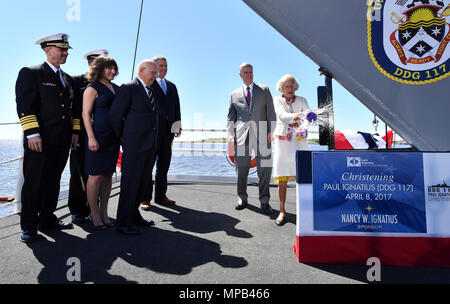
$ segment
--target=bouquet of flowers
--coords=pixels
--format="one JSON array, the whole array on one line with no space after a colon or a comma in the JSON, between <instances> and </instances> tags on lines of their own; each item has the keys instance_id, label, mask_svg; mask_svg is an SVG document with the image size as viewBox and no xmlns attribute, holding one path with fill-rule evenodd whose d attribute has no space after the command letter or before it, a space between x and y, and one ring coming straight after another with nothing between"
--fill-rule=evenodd
<instances>
[{"instance_id":1,"label":"bouquet of flowers","mask_svg":"<svg viewBox=\"0 0 450 304\"><path fill-rule=\"evenodd\" d=\"M287 136L290 141L293 137L299 141L308 137L308 130L311 125L316 125L320 121L324 121L324 118L328 115L323 115L328 113L330 109L331 105L330 105L320 109L307 110L296 115L293 123L289 125L288 133Z\"/></svg>"}]
</instances>

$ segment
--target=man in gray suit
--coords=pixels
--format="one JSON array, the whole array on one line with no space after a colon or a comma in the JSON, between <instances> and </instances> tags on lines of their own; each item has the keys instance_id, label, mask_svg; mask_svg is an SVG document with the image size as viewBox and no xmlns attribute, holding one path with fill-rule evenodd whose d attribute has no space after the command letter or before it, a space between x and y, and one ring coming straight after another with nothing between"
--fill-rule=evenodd
<instances>
[{"instance_id":1,"label":"man in gray suit","mask_svg":"<svg viewBox=\"0 0 450 304\"><path fill-rule=\"evenodd\" d=\"M256 153L257 170L259 179L259 198L263 213L269 215L273 212L269 204L270 198L270 193L269 186L272 172L271 151L271 125L276 123L276 115L274 109L272 97L269 88L265 86L261 86L253 83L253 68L251 64L247 63L242 63L239 69L239 74L243 81L243 85L239 88L231 93L227 122L228 143L235 143L235 157L238 177L237 188L237 192L239 199L235 207L238 211L248 207L247 181L251 160L252 151Z\"/></svg>"}]
</instances>

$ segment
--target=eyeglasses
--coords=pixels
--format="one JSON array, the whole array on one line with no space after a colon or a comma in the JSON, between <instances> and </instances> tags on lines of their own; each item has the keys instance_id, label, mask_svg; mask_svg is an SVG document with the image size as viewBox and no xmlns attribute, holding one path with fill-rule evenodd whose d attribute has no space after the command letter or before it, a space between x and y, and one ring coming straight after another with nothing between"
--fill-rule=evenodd
<instances>
[{"instance_id":1,"label":"eyeglasses","mask_svg":"<svg viewBox=\"0 0 450 304\"><path fill-rule=\"evenodd\" d=\"M152 74L156 76L160 75L159 74L159 72L157 71L151 71Z\"/></svg>"}]
</instances>

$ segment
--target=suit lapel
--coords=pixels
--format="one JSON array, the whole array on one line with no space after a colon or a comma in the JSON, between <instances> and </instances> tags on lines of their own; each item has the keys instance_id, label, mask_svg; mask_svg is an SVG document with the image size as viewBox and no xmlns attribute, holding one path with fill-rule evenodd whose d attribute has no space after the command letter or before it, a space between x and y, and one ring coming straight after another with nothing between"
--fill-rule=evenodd
<instances>
[{"instance_id":1,"label":"suit lapel","mask_svg":"<svg viewBox=\"0 0 450 304\"><path fill-rule=\"evenodd\" d=\"M169 94L169 81L167 79L163 79L162 78L161 83L165 82L166 92L165 94L164 91L162 87L162 85L161 85L157 82L161 89L162 93L166 96L170 95Z\"/></svg>"},{"instance_id":2,"label":"suit lapel","mask_svg":"<svg viewBox=\"0 0 450 304\"><path fill-rule=\"evenodd\" d=\"M44 62L42 66L43 66L43 69L47 75L48 78L53 80L54 83L58 86L60 86L58 81L57 76L56 74L48 64L47 62Z\"/></svg>"},{"instance_id":3,"label":"suit lapel","mask_svg":"<svg viewBox=\"0 0 450 304\"><path fill-rule=\"evenodd\" d=\"M305 105L303 101L303 99L302 99L298 96L296 96L296 102L294 103L295 107L295 112L301 112L305 111Z\"/></svg>"},{"instance_id":4,"label":"suit lapel","mask_svg":"<svg viewBox=\"0 0 450 304\"><path fill-rule=\"evenodd\" d=\"M261 90L254 82L253 87L253 93L249 111L251 112L254 106L254 105L257 101L258 100L261 93Z\"/></svg>"},{"instance_id":5,"label":"suit lapel","mask_svg":"<svg viewBox=\"0 0 450 304\"><path fill-rule=\"evenodd\" d=\"M244 87L241 87L240 94L240 98L239 96L240 101L244 103L244 105L246 108L249 113L248 103L247 105L247 103L245 94L244 90L245 91Z\"/></svg>"},{"instance_id":6,"label":"suit lapel","mask_svg":"<svg viewBox=\"0 0 450 304\"><path fill-rule=\"evenodd\" d=\"M70 95L72 95L72 89L71 82L69 80L68 76L65 72L61 70L66 86L64 89L69 91Z\"/></svg>"},{"instance_id":7,"label":"suit lapel","mask_svg":"<svg viewBox=\"0 0 450 304\"><path fill-rule=\"evenodd\" d=\"M138 94L146 96L146 92L145 89L142 84L139 80L140 79L136 78L134 80L134 84L136 88L136 90L140 93Z\"/></svg>"},{"instance_id":8,"label":"suit lapel","mask_svg":"<svg viewBox=\"0 0 450 304\"><path fill-rule=\"evenodd\" d=\"M70 83L67 77L67 74L63 71L61 70L64 81L66 85L66 87L71 85L70 84Z\"/></svg>"},{"instance_id":9,"label":"suit lapel","mask_svg":"<svg viewBox=\"0 0 450 304\"><path fill-rule=\"evenodd\" d=\"M58 87L61 87L62 91L63 90L68 90L71 94L72 90L71 85L69 81L66 73L61 69L60 70L62 74L62 78L63 78L66 85L66 87L62 87L61 86L61 79L58 79L58 76L48 64L47 62L44 62L43 67L49 78L53 79L53 80Z\"/></svg>"},{"instance_id":10,"label":"suit lapel","mask_svg":"<svg viewBox=\"0 0 450 304\"><path fill-rule=\"evenodd\" d=\"M66 86L64 89L69 95L70 100L71 98L71 103L74 95L74 94L71 82L69 80L68 75L64 72L62 70L62 73Z\"/></svg>"},{"instance_id":11,"label":"suit lapel","mask_svg":"<svg viewBox=\"0 0 450 304\"><path fill-rule=\"evenodd\" d=\"M150 111L153 111L153 105L151 104L149 95L147 95L147 93L143 85L139 80L140 79L135 78L135 84L140 95L142 95L143 100ZM156 102L156 98L157 97L153 96L155 100L155 104Z\"/></svg>"},{"instance_id":12,"label":"suit lapel","mask_svg":"<svg viewBox=\"0 0 450 304\"><path fill-rule=\"evenodd\" d=\"M165 78L166 83L167 91L165 95L167 98L166 97L166 102L171 102L172 96L174 93L173 84L169 81L166 79Z\"/></svg>"}]
</instances>

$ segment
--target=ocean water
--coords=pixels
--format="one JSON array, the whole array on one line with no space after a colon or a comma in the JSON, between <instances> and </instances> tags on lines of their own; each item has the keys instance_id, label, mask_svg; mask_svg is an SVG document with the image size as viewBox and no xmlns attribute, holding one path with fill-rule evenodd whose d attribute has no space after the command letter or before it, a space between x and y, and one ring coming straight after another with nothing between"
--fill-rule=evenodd
<instances>
[{"instance_id":1,"label":"ocean water","mask_svg":"<svg viewBox=\"0 0 450 304\"><path fill-rule=\"evenodd\" d=\"M229 163L224 152L226 148L226 144L210 144L174 143L173 150L174 150L169 171L169 175L204 175L235 176L234 166ZM1 164L9 160L20 157L22 153L20 140L0 140L0 197L15 197L20 161L15 161ZM69 160L61 178L61 192L68 190L70 177ZM0 203L0 218L12 214L13 210L12 204Z\"/></svg>"},{"instance_id":2,"label":"ocean water","mask_svg":"<svg viewBox=\"0 0 450 304\"><path fill-rule=\"evenodd\" d=\"M171 164L169 171L169 175L195 175L218 176L235 176L235 168L229 161L226 156L226 144L190 143L174 142L173 147L173 154ZM21 140L0 140L0 197L15 197L20 163L16 161L5 163L9 160L20 157L22 153L21 144ZM69 162L68 162L62 176L61 183L61 192L68 190L69 186L70 175ZM12 203L0 203L0 218L12 214L14 210ZM327 150L327 147L315 145L309 145L309 149L314 150ZM254 169L249 172L256 177L256 170Z\"/></svg>"},{"instance_id":3,"label":"ocean water","mask_svg":"<svg viewBox=\"0 0 450 304\"><path fill-rule=\"evenodd\" d=\"M4 164L0 164L0 197L14 197L15 195L16 184L18 173L19 161L15 161ZM21 140L0 140L0 163L6 162L6 161L20 157L22 153L21 148Z\"/></svg>"},{"instance_id":4,"label":"ocean water","mask_svg":"<svg viewBox=\"0 0 450 304\"><path fill-rule=\"evenodd\" d=\"M234 168L227 160L226 155L223 151L227 148L225 144L202 144L180 143L174 143L173 150L174 148L169 174L213 175L226 176L233 176L235 173ZM16 185L18 177L19 161L10 162L5 164L1 164L6 161L20 157L22 153L20 140L0 140L0 193L0 197L15 197ZM61 183L61 191L68 190L69 186L70 175L69 162L68 162L62 176ZM194 150L189 152L185 150Z\"/></svg>"},{"instance_id":5,"label":"ocean water","mask_svg":"<svg viewBox=\"0 0 450 304\"><path fill-rule=\"evenodd\" d=\"M173 154L171 164L169 171L169 175L198 175L221 176L235 176L235 168L229 161L226 156L226 144L220 143L215 144L203 143L192 143L174 142L173 147ZM21 144L21 140L0 140L0 197L15 197L16 193L16 185L18 177L19 161L10 162L3 164L6 161L20 157L22 153ZM70 177L69 162L68 162L62 176L61 183L61 191L68 190ZM314 150L326 150L326 147L315 145L309 145L309 149ZM0 214L2 205L0 202ZM256 175L253 171L249 171Z\"/></svg>"}]
</instances>

